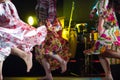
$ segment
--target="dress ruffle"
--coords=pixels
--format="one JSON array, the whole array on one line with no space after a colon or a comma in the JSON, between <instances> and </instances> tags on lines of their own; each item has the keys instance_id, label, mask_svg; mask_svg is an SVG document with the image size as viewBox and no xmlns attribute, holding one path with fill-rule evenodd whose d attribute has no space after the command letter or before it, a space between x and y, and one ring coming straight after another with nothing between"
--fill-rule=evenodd
<instances>
[{"instance_id":1,"label":"dress ruffle","mask_svg":"<svg viewBox=\"0 0 120 80\"><path fill-rule=\"evenodd\" d=\"M39 45L44 41L47 34L47 31L46 26L41 26L37 28L35 28L25 23L21 20L20 19L18 15L17 11L15 7L11 2L11 1L8 0L2 3L0 3L0 54L4 54L2 55L7 56L10 54L11 50L11 48L16 47L18 47L23 50L27 52L31 51L32 49L35 45Z\"/></svg>"}]
</instances>

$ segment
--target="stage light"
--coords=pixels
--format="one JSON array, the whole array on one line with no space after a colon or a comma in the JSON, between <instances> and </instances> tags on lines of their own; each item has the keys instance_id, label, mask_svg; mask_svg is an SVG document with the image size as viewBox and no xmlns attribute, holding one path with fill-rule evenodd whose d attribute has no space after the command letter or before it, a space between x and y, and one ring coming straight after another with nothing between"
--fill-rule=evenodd
<instances>
[{"instance_id":1,"label":"stage light","mask_svg":"<svg viewBox=\"0 0 120 80\"><path fill-rule=\"evenodd\" d=\"M34 18L31 16L29 16L27 22L29 23L27 24L34 25Z\"/></svg>"}]
</instances>

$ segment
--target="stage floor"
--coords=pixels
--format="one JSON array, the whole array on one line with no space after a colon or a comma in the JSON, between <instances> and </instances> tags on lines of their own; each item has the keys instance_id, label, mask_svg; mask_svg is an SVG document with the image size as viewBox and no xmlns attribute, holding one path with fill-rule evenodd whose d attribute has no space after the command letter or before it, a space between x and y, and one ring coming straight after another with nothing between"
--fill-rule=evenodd
<instances>
[{"instance_id":1,"label":"stage floor","mask_svg":"<svg viewBox=\"0 0 120 80\"><path fill-rule=\"evenodd\" d=\"M103 77L54 77L54 80L102 80ZM4 77L4 80L36 80L40 79L40 77Z\"/></svg>"}]
</instances>

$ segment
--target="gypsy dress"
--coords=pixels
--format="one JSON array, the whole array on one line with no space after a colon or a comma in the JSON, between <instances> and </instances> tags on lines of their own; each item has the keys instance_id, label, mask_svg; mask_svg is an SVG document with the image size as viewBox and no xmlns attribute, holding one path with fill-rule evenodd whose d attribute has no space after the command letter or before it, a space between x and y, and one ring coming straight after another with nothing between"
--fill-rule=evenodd
<instances>
[{"instance_id":1,"label":"gypsy dress","mask_svg":"<svg viewBox=\"0 0 120 80\"><path fill-rule=\"evenodd\" d=\"M107 11L101 8L104 8L102 7L105 3L104 0L99 0L96 6L96 8L98 12L98 16L101 16L104 20L103 28L104 30L102 34L99 34L98 39L95 44L91 49L92 52L93 50L92 54L98 54L105 53L103 52L107 49L115 50L115 51L119 50L120 44L120 32L118 23L116 17L114 10L115 9L109 9L107 8L109 7L105 6L107 9Z\"/></svg>"},{"instance_id":2,"label":"gypsy dress","mask_svg":"<svg viewBox=\"0 0 120 80\"><path fill-rule=\"evenodd\" d=\"M25 23L21 20L20 19L18 15L17 11L14 5L11 1L7 0L7 1L0 3L0 60L5 60L6 57L9 56L10 52L11 52L11 48L17 47L29 53L35 45L39 45L44 41L47 34L47 30L45 26L40 26L42 27L35 28Z\"/></svg>"},{"instance_id":3,"label":"gypsy dress","mask_svg":"<svg viewBox=\"0 0 120 80\"><path fill-rule=\"evenodd\" d=\"M39 46L40 51L41 52L36 54L36 58L41 64L41 59L44 58L46 58L50 64L51 71L52 70L54 70L59 68L60 67L60 63L56 60L48 56L45 55L47 54L51 54L55 55L56 54L58 55L63 59L68 62L70 57L70 54L68 41L66 41L66 40L62 38L62 27L60 22L56 17L56 5L55 7L56 0L38 0L38 5L37 3L36 11L38 16L39 22L45 23L47 28L47 35L45 40L43 44Z\"/></svg>"}]
</instances>

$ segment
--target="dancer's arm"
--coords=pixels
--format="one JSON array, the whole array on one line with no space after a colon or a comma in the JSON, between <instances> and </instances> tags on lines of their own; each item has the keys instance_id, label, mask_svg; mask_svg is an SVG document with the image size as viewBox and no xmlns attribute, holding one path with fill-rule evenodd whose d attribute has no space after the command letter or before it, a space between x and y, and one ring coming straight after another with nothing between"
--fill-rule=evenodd
<instances>
[{"instance_id":1,"label":"dancer's arm","mask_svg":"<svg viewBox=\"0 0 120 80\"><path fill-rule=\"evenodd\" d=\"M109 3L109 0L104 0L104 4L103 7L106 11Z\"/></svg>"},{"instance_id":2,"label":"dancer's arm","mask_svg":"<svg viewBox=\"0 0 120 80\"><path fill-rule=\"evenodd\" d=\"M99 14L99 20L98 27L98 31L99 35L103 34L103 33L105 29L103 25L104 25L105 20L107 16L107 9L109 1L110 0L104 0L104 2L102 8L102 12L103 13Z\"/></svg>"},{"instance_id":3,"label":"dancer's arm","mask_svg":"<svg viewBox=\"0 0 120 80\"><path fill-rule=\"evenodd\" d=\"M52 23L56 17L57 14L56 9L56 0L49 0L49 4L48 15L48 20Z\"/></svg>"},{"instance_id":4,"label":"dancer's arm","mask_svg":"<svg viewBox=\"0 0 120 80\"><path fill-rule=\"evenodd\" d=\"M96 13L97 12L97 8L98 2L97 2L90 12L90 16L89 14L90 19L92 19Z\"/></svg>"}]
</instances>

